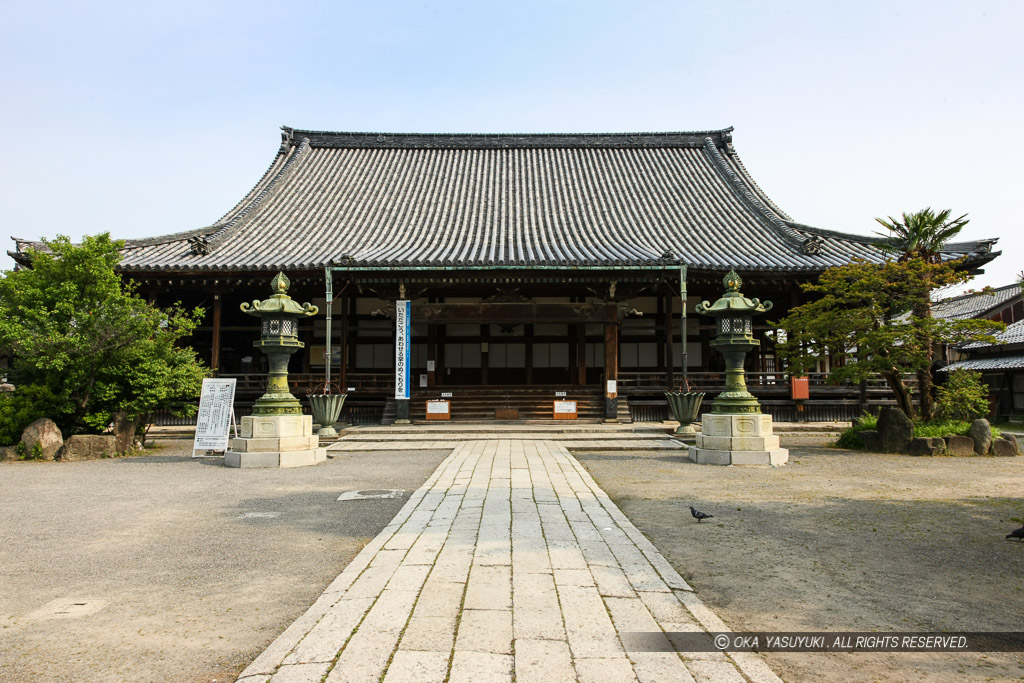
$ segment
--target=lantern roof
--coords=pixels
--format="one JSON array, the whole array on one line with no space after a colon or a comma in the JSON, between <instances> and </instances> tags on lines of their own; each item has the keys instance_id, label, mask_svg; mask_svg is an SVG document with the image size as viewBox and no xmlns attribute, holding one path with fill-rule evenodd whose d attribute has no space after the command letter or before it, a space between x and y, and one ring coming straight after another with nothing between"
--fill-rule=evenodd
<instances>
[{"instance_id":1,"label":"lantern roof","mask_svg":"<svg viewBox=\"0 0 1024 683\"><path fill-rule=\"evenodd\" d=\"M732 268L722 280L727 292L720 298L713 303L705 301L695 307L696 313L716 317L728 315L744 314L751 315L764 313L771 310L773 306L771 301L761 301L757 298L750 299L742 295L739 290L742 285L742 279Z\"/></svg>"},{"instance_id":2,"label":"lantern roof","mask_svg":"<svg viewBox=\"0 0 1024 683\"><path fill-rule=\"evenodd\" d=\"M252 304L242 303L240 307L243 312L258 317L265 317L273 315L281 315L301 317L308 317L318 314L318 307L307 302L301 305L286 294L290 286L290 280L283 272L279 272L271 281L271 289L274 293L269 298L262 301L258 300L253 300Z\"/></svg>"}]
</instances>

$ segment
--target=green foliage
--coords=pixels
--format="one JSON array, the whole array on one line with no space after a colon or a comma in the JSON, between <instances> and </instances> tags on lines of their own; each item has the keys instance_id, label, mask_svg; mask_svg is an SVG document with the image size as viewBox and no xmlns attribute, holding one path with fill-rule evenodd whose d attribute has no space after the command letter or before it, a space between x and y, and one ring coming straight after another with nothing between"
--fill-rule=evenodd
<instances>
[{"instance_id":1,"label":"green foliage","mask_svg":"<svg viewBox=\"0 0 1024 683\"><path fill-rule=\"evenodd\" d=\"M989 410L988 397L988 387L982 382L980 373L961 369L957 369L949 373L945 385L936 387L936 405L938 417L959 420L970 420L986 416Z\"/></svg>"},{"instance_id":2,"label":"green foliage","mask_svg":"<svg viewBox=\"0 0 1024 683\"><path fill-rule=\"evenodd\" d=\"M876 218L876 221L888 230L887 239L882 246L883 250L897 255L901 261L918 257L929 262L938 262L941 258L940 251L946 242L957 235L968 222L965 215L950 220L951 210L947 209L936 213L928 207L915 213L902 213L902 223L890 216L888 220Z\"/></svg>"},{"instance_id":3,"label":"green foliage","mask_svg":"<svg viewBox=\"0 0 1024 683\"><path fill-rule=\"evenodd\" d=\"M118 414L130 421L142 420L151 411L197 397L206 372L191 349L178 347L179 340L190 335L201 319L201 309L189 312L176 307L164 311L143 300L115 271L121 245L105 234L84 239L81 245L73 245L66 236L45 242L45 249L29 251L33 267L4 273L0 281L0 354L13 358L10 379L17 387L6 409L19 418L8 429L20 429L41 414L53 419L65 436L80 432L101 432Z\"/></svg>"},{"instance_id":4,"label":"green foliage","mask_svg":"<svg viewBox=\"0 0 1024 683\"><path fill-rule=\"evenodd\" d=\"M865 445L859 433L861 430L851 427L842 431L835 445L840 448L856 450L864 448Z\"/></svg>"},{"instance_id":5,"label":"green foliage","mask_svg":"<svg viewBox=\"0 0 1024 683\"><path fill-rule=\"evenodd\" d=\"M875 430L877 426L878 417L865 411L861 416L854 421L852 427L858 431Z\"/></svg>"},{"instance_id":6,"label":"green foliage","mask_svg":"<svg viewBox=\"0 0 1024 683\"><path fill-rule=\"evenodd\" d=\"M971 424L970 420L945 419L928 422L916 423L914 429L914 437L943 437L955 435L966 436L970 430ZM993 438L998 438L1002 431L992 426L991 430Z\"/></svg>"},{"instance_id":7,"label":"green foliage","mask_svg":"<svg viewBox=\"0 0 1024 683\"><path fill-rule=\"evenodd\" d=\"M928 437L941 438L954 435L966 436L971 426L971 421L946 419L934 421L914 423L914 437ZM836 443L836 447L855 450L864 448L864 444L859 432L877 429L877 416L865 413L854 421L850 427L842 431ZM992 438L998 438L1002 431L992 426Z\"/></svg>"},{"instance_id":8,"label":"green foliage","mask_svg":"<svg viewBox=\"0 0 1024 683\"><path fill-rule=\"evenodd\" d=\"M15 392L8 392L0 393L0 445L7 444L13 444L19 441L24 428L41 417L49 417L48 407L54 405L54 398L47 388L29 385L20 388Z\"/></svg>"},{"instance_id":9,"label":"green foliage","mask_svg":"<svg viewBox=\"0 0 1024 683\"><path fill-rule=\"evenodd\" d=\"M16 446L16 451L19 460L37 460L42 459L42 447L40 443L35 443L30 451L24 441L19 441Z\"/></svg>"},{"instance_id":10,"label":"green foliage","mask_svg":"<svg viewBox=\"0 0 1024 683\"><path fill-rule=\"evenodd\" d=\"M793 309L777 325L787 331L786 341L776 348L793 375L815 370L818 362L827 356L842 360L842 366L833 365L828 380L833 383L854 383L880 376L886 379L897 396L900 408L910 416L915 416L909 392L902 382L903 374L930 370L931 345L935 343L958 344L973 341L995 342L992 334L1004 328L1003 324L985 320L950 320L933 318L928 310L920 311L920 302L929 298L931 289L965 282L971 275L957 269L959 262L932 263L916 258L904 261L875 264L859 261L826 270L817 283L804 284L801 289L817 296L811 301Z\"/></svg>"},{"instance_id":11,"label":"green foliage","mask_svg":"<svg viewBox=\"0 0 1024 683\"><path fill-rule=\"evenodd\" d=\"M877 426L877 417L869 413L865 412L858 418L853 421L851 427L842 431L836 443L836 447L848 449L859 449L864 448L864 442L860 436L860 432L868 430L874 430Z\"/></svg>"}]
</instances>

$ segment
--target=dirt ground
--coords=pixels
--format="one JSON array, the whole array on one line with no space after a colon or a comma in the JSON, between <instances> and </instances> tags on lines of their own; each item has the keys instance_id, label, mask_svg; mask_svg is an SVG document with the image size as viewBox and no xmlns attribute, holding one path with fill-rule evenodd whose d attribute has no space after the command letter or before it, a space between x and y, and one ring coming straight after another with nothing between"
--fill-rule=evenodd
<instances>
[{"instance_id":1,"label":"dirt ground","mask_svg":"<svg viewBox=\"0 0 1024 683\"><path fill-rule=\"evenodd\" d=\"M575 453L599 484L730 627L737 631L1024 631L1024 543L1004 540L1005 535L1022 524L1009 519L1024 517L1024 459L927 457L869 454L826 448L791 449L791 462L780 469L698 466L673 453ZM1018 681L1024 679L1024 653L765 653L766 660L785 681ZM690 504L715 516L698 525L690 514Z\"/></svg>"},{"instance_id":2,"label":"dirt ground","mask_svg":"<svg viewBox=\"0 0 1024 683\"><path fill-rule=\"evenodd\" d=\"M84 462L0 462L0 681L14 683L49 681L81 683L229 682L310 605L365 544L388 523L446 455L447 451L390 452L386 454L344 454L314 468L240 470L222 467L222 459L191 460L192 439L156 439L161 448L146 456ZM344 490L404 489L399 499L337 501Z\"/></svg>"}]
</instances>

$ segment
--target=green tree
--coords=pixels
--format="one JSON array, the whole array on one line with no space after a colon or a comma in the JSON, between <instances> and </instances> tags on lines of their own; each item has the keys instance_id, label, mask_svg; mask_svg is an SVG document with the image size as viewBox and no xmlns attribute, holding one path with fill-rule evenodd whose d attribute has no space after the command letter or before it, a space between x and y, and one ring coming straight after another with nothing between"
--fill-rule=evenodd
<instances>
[{"instance_id":1,"label":"green tree","mask_svg":"<svg viewBox=\"0 0 1024 683\"><path fill-rule=\"evenodd\" d=\"M152 411L196 398L207 373L190 348L181 348L177 342L191 334L202 317L202 310L186 311L177 306L163 311L143 299L115 271L123 245L103 234L74 245L64 235L44 243L46 248L30 251L31 267L5 272L0 280L0 353L11 358L10 380L17 386L7 412L23 419L44 416L52 418L65 434L102 431L113 421L121 452L130 447L137 432Z\"/></svg>"},{"instance_id":2,"label":"green tree","mask_svg":"<svg viewBox=\"0 0 1024 683\"><path fill-rule=\"evenodd\" d=\"M919 259L931 264L940 263L942 259L941 250L948 241L957 235L968 222L965 214L957 218L950 218L951 210L947 209L936 213L929 207L915 213L903 213L901 222L890 216L886 219L876 218L877 222L888 230L887 239L882 246L883 250L896 255L899 262ZM934 345L929 345L924 349L927 360L917 372L921 418L927 421L934 417L934 383L932 373L933 353ZM926 281L927 286L912 305L912 314L916 319L932 318L931 293L937 285ZM927 277L930 272L926 269L921 273ZM927 333L926 325L920 332Z\"/></svg>"},{"instance_id":3,"label":"green tree","mask_svg":"<svg viewBox=\"0 0 1024 683\"><path fill-rule=\"evenodd\" d=\"M945 384L936 387L936 404L938 416L942 418L967 421L987 415L989 410L988 395L988 387L982 382L980 373L962 369L957 369L950 372Z\"/></svg>"},{"instance_id":4,"label":"green tree","mask_svg":"<svg viewBox=\"0 0 1024 683\"><path fill-rule=\"evenodd\" d=\"M793 375L813 370L819 360L827 356L840 360L842 364L832 368L829 379L832 383L857 382L879 376L884 378L896 396L899 407L912 419L916 417L911 394L903 379L904 373L916 373L929 367L932 344L936 342L954 344L976 341L994 341L992 334L1004 328L1003 324L985 320L944 320L915 314L914 307L932 288L963 283L971 276L958 268L959 262L933 263L920 258L874 264L861 261L826 270L817 283L804 284L801 289L818 296L811 301L793 309L776 325L786 331L786 341L778 345L777 350Z\"/></svg>"}]
</instances>

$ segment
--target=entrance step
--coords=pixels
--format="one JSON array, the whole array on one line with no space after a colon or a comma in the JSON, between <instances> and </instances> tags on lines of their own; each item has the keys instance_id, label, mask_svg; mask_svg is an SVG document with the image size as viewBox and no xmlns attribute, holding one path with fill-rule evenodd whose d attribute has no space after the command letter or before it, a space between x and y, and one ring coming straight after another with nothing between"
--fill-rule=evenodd
<instances>
[{"instance_id":1,"label":"entrance step","mask_svg":"<svg viewBox=\"0 0 1024 683\"><path fill-rule=\"evenodd\" d=\"M608 450L679 450L685 448L684 444L671 436L672 426L658 424L640 425L605 424L558 421L547 423L490 423L460 423L381 426L357 426L343 429L341 439L329 447L329 452L345 451L418 450L453 448L459 442L483 440L508 440L537 439L557 441L569 449Z\"/></svg>"},{"instance_id":2,"label":"entrance step","mask_svg":"<svg viewBox=\"0 0 1024 683\"><path fill-rule=\"evenodd\" d=\"M426 416L426 404L428 400L443 399L450 401L451 419L455 421L474 420L495 420L497 411L515 410L520 421L548 420L553 418L553 404L555 400L576 400L578 420L602 420L604 416L604 397L600 387L518 386L488 386L484 387L450 386L425 389L414 389L410 403L410 419L415 420L424 420ZM564 394L556 397L556 393Z\"/></svg>"}]
</instances>

